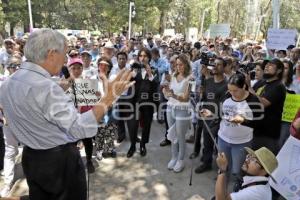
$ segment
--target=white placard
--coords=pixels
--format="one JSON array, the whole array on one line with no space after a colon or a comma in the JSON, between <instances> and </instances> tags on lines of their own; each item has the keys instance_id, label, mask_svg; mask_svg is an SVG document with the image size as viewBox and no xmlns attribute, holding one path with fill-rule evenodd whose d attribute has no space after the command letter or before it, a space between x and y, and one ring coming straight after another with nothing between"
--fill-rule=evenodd
<instances>
[{"instance_id":1,"label":"white placard","mask_svg":"<svg viewBox=\"0 0 300 200\"><path fill-rule=\"evenodd\" d=\"M198 29L194 27L190 27L189 29L188 27L187 34L187 41L190 42L195 43L198 39Z\"/></svg>"},{"instance_id":2,"label":"white placard","mask_svg":"<svg viewBox=\"0 0 300 200\"><path fill-rule=\"evenodd\" d=\"M230 25L231 24L211 24L209 30L209 34L210 38L214 38L220 36L223 38L229 37L230 35L230 30L231 32Z\"/></svg>"},{"instance_id":3,"label":"white placard","mask_svg":"<svg viewBox=\"0 0 300 200\"><path fill-rule=\"evenodd\" d=\"M277 184L270 179L270 185L284 197L290 200L300 200L300 140L290 136L282 148L277 156L278 163L279 163L278 167L272 174L277 182Z\"/></svg>"},{"instance_id":4,"label":"white placard","mask_svg":"<svg viewBox=\"0 0 300 200\"><path fill-rule=\"evenodd\" d=\"M297 30L295 29L277 29L269 28L268 31L267 40L266 45L268 49L285 50L286 50L289 45L295 45L297 41Z\"/></svg>"},{"instance_id":5,"label":"white placard","mask_svg":"<svg viewBox=\"0 0 300 200\"><path fill-rule=\"evenodd\" d=\"M94 105L98 102L99 98L96 95L97 90L98 92L98 80L94 79L75 79L74 83L75 85L75 91L77 103L78 106L90 106ZM72 86L66 93L71 96L72 99L75 100L74 92L73 91Z\"/></svg>"},{"instance_id":6,"label":"white placard","mask_svg":"<svg viewBox=\"0 0 300 200\"><path fill-rule=\"evenodd\" d=\"M162 35L167 36L175 36L175 29L165 29L164 32L164 34Z\"/></svg>"}]
</instances>

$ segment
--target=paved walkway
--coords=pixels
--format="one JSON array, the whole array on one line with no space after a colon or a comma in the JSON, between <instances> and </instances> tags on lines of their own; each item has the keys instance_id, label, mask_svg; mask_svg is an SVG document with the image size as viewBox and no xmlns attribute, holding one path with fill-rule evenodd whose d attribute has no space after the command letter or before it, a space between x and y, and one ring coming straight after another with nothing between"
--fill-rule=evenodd
<instances>
[{"instance_id":1,"label":"paved walkway","mask_svg":"<svg viewBox=\"0 0 300 200\"><path fill-rule=\"evenodd\" d=\"M168 170L166 166L170 158L170 146L164 147L159 147L159 141L163 138L164 132L163 126L153 121L152 127L150 141L147 145L147 157L141 157L138 150L133 157L129 159L125 156L130 145L128 141L123 141L117 148L118 156L114 159L111 158L100 161L95 161L96 173L89 175L89 183L90 187L89 192L90 197L89 200L139 200L191 200L210 199L214 192L214 188L216 173L213 171L202 174L197 174L193 173L193 179L191 187L189 184L191 167L199 165L199 157L193 161L187 158L192 151L192 144L187 144L186 159L186 166L183 172L177 173ZM22 170L19 163L17 169L17 180L12 191L12 195L20 195L28 193L26 182L22 174ZM2 188L3 182L1 177L0 188ZM17 161L20 162L20 157ZM139 149L138 144L137 149Z\"/></svg>"}]
</instances>

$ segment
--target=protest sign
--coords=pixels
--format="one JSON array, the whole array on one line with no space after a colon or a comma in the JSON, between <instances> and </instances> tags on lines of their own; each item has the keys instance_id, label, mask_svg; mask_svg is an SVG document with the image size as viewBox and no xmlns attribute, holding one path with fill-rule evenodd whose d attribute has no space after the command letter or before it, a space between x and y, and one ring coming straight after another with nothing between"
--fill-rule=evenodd
<instances>
[{"instance_id":1,"label":"protest sign","mask_svg":"<svg viewBox=\"0 0 300 200\"><path fill-rule=\"evenodd\" d=\"M210 38L214 38L219 36L223 38L225 38L230 36L230 30L231 32L230 25L231 24L211 24L209 30L209 34Z\"/></svg>"},{"instance_id":2,"label":"protest sign","mask_svg":"<svg viewBox=\"0 0 300 200\"><path fill-rule=\"evenodd\" d=\"M269 30L268 28L267 40L266 45L268 49L282 50L286 50L289 45L296 45L297 39L297 30L295 29L276 29L270 28Z\"/></svg>"},{"instance_id":3,"label":"protest sign","mask_svg":"<svg viewBox=\"0 0 300 200\"><path fill-rule=\"evenodd\" d=\"M190 42L195 43L198 39L198 29L194 27L191 27L187 29L187 35L186 33L187 37L187 41Z\"/></svg>"},{"instance_id":4,"label":"protest sign","mask_svg":"<svg viewBox=\"0 0 300 200\"><path fill-rule=\"evenodd\" d=\"M167 36L175 36L175 29L165 29L164 32L164 34L162 35Z\"/></svg>"},{"instance_id":5,"label":"protest sign","mask_svg":"<svg viewBox=\"0 0 300 200\"><path fill-rule=\"evenodd\" d=\"M72 99L75 100L75 96L76 94L77 105L80 106L95 105L98 101L99 100L96 94L98 90L98 80L88 79L75 79L75 83L74 81L75 87L75 95L71 87L66 93L71 96Z\"/></svg>"},{"instance_id":6,"label":"protest sign","mask_svg":"<svg viewBox=\"0 0 300 200\"><path fill-rule=\"evenodd\" d=\"M296 94L286 94L286 98L284 104L282 116L282 121L288 122L292 122L297 112L300 107L300 95Z\"/></svg>"},{"instance_id":7,"label":"protest sign","mask_svg":"<svg viewBox=\"0 0 300 200\"><path fill-rule=\"evenodd\" d=\"M300 141L292 136L290 136L282 148L277 156L278 163L279 163L278 167L272 174L277 183L275 183L270 179L269 183L274 189L287 199L292 200L300 200Z\"/></svg>"}]
</instances>

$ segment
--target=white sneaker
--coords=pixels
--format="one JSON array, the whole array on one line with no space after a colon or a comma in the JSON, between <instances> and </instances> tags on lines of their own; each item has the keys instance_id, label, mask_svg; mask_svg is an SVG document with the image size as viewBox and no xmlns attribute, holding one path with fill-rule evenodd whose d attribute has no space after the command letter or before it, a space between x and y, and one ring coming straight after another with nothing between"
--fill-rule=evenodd
<instances>
[{"instance_id":1,"label":"white sneaker","mask_svg":"<svg viewBox=\"0 0 300 200\"><path fill-rule=\"evenodd\" d=\"M173 169L177 161L176 159L171 159L168 164L167 168L170 170L174 170Z\"/></svg>"},{"instance_id":2,"label":"white sneaker","mask_svg":"<svg viewBox=\"0 0 300 200\"><path fill-rule=\"evenodd\" d=\"M101 161L103 157L102 155L102 151L96 151L96 159L99 161Z\"/></svg>"},{"instance_id":3,"label":"white sneaker","mask_svg":"<svg viewBox=\"0 0 300 200\"><path fill-rule=\"evenodd\" d=\"M181 172L183 170L184 166L184 161L182 160L177 160L177 161L173 169L174 172Z\"/></svg>"},{"instance_id":4,"label":"white sneaker","mask_svg":"<svg viewBox=\"0 0 300 200\"><path fill-rule=\"evenodd\" d=\"M10 191L10 187L8 186L3 186L5 187L1 190L0 195L2 197L7 197L9 195Z\"/></svg>"}]
</instances>

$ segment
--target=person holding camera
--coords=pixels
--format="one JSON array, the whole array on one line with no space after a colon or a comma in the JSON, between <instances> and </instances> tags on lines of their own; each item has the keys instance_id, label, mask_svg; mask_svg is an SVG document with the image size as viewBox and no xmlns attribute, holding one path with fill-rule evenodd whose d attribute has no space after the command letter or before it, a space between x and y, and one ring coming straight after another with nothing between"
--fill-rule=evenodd
<instances>
[{"instance_id":1,"label":"person holding camera","mask_svg":"<svg viewBox=\"0 0 300 200\"><path fill-rule=\"evenodd\" d=\"M156 102L160 99L155 96L159 82L159 77L158 70L150 66L151 56L151 51L143 47L138 54L138 63L134 63L132 66L135 75L133 79L135 82L134 87L131 87L128 91L128 96L130 97L128 100L131 104L133 108L131 112L129 112L130 119L127 122L128 129L130 137L131 144L127 154L128 158L133 156L136 150L137 135L139 123L141 120L143 123L142 136L140 144L140 152L141 156L145 156L147 154L146 145L149 141L151 126L153 118L154 109L156 109Z\"/></svg>"},{"instance_id":2,"label":"person holding camera","mask_svg":"<svg viewBox=\"0 0 300 200\"><path fill-rule=\"evenodd\" d=\"M255 151L249 148L245 148L247 155L242 166L242 170L245 175L241 184L238 191L230 193L229 194L227 190L228 186L226 178L226 173L228 169L228 165L229 163L225 153L219 153L216 162L219 169L216 183L215 188L215 195L214 200L272 200L272 191L269 182L270 178L274 180L272 176L273 171L278 167L278 161L273 153L268 149L263 147Z\"/></svg>"},{"instance_id":3,"label":"person holding camera","mask_svg":"<svg viewBox=\"0 0 300 200\"><path fill-rule=\"evenodd\" d=\"M210 67L210 72L214 77L205 78L203 82L203 93L202 98L203 106L199 113L203 116L208 116L210 112L213 115L205 119L215 138L219 129L220 121L219 113L220 109L220 103L224 100L227 89L227 81L224 75L224 69L226 65L226 61L221 57L217 57L214 61L214 63L209 64L214 66L207 66L203 65L203 69ZM203 128L204 145L203 152L201 160L203 163L195 169L195 173L202 173L206 171L211 170L212 166L212 159L214 148L214 144L212 139L206 127Z\"/></svg>"}]
</instances>

